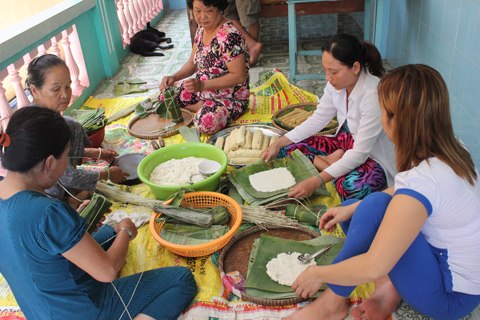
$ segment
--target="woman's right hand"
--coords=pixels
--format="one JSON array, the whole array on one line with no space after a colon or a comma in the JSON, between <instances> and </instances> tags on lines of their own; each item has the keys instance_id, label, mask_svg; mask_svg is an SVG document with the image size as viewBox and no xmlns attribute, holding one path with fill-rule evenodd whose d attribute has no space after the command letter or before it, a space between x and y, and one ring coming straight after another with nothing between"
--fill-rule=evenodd
<instances>
[{"instance_id":1,"label":"woman's right hand","mask_svg":"<svg viewBox=\"0 0 480 320\"><path fill-rule=\"evenodd\" d=\"M166 76L162 78L160 85L160 91L163 91L168 88L174 85L177 80L176 79L173 75L171 76Z\"/></svg>"},{"instance_id":2,"label":"woman's right hand","mask_svg":"<svg viewBox=\"0 0 480 320\"><path fill-rule=\"evenodd\" d=\"M120 167L116 166L112 166L109 168L110 176L110 181L117 184L120 183L125 182L129 174L123 171Z\"/></svg>"},{"instance_id":3,"label":"woman's right hand","mask_svg":"<svg viewBox=\"0 0 480 320\"><path fill-rule=\"evenodd\" d=\"M322 216L319 222L319 230L325 229L327 231L333 231L337 223L343 222L352 218L353 212L349 206L340 206L338 207L334 207L327 210Z\"/></svg>"},{"instance_id":4,"label":"woman's right hand","mask_svg":"<svg viewBox=\"0 0 480 320\"><path fill-rule=\"evenodd\" d=\"M264 150L262 151L261 156L264 160L266 162L270 161L270 160L275 158L280 151L280 147L278 143L275 142Z\"/></svg>"},{"instance_id":5,"label":"woman's right hand","mask_svg":"<svg viewBox=\"0 0 480 320\"><path fill-rule=\"evenodd\" d=\"M136 237L138 232L136 227L132 220L129 218L124 218L114 226L114 229L117 234L123 229L126 229L131 232L132 236L131 240L132 240Z\"/></svg>"}]
</instances>

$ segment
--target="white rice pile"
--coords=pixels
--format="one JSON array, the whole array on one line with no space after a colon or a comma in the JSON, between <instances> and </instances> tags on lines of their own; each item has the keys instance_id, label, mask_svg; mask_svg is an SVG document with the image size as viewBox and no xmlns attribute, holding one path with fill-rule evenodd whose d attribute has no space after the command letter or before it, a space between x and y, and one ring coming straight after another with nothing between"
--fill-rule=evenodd
<instances>
[{"instance_id":1,"label":"white rice pile","mask_svg":"<svg viewBox=\"0 0 480 320\"><path fill-rule=\"evenodd\" d=\"M280 168L277 168L253 174L249 176L249 180L252 187L256 190L260 192L272 192L288 188L296 184L296 182L294 177L288 169L284 167Z\"/></svg>"},{"instance_id":2,"label":"white rice pile","mask_svg":"<svg viewBox=\"0 0 480 320\"><path fill-rule=\"evenodd\" d=\"M315 265L317 263L313 260L308 263L304 264L298 260L298 256L302 254L296 252L291 253L280 253L274 258L269 261L266 266L268 276L274 281L275 281L282 285L291 286L298 276L306 269L310 266Z\"/></svg>"},{"instance_id":3,"label":"white rice pile","mask_svg":"<svg viewBox=\"0 0 480 320\"><path fill-rule=\"evenodd\" d=\"M149 180L159 185L168 186L180 186L195 183L204 180L206 177L199 172L199 164L207 159L204 158L188 157L187 158L177 159L172 159L161 164L154 168L154 169L150 175Z\"/></svg>"}]
</instances>

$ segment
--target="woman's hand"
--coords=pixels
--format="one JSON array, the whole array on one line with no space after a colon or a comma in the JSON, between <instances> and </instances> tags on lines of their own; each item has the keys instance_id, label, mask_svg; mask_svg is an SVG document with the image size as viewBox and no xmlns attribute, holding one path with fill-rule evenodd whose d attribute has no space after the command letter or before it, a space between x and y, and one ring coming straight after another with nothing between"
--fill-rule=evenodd
<instances>
[{"instance_id":1,"label":"woman's hand","mask_svg":"<svg viewBox=\"0 0 480 320\"><path fill-rule=\"evenodd\" d=\"M312 297L319 291L323 284L323 281L317 277L316 272L318 266L310 266L300 274L292 285L292 289L296 292L297 295L305 299Z\"/></svg>"},{"instance_id":2,"label":"woman's hand","mask_svg":"<svg viewBox=\"0 0 480 320\"><path fill-rule=\"evenodd\" d=\"M337 223L343 222L352 218L353 212L349 206L345 206L343 207L336 207L328 209L322 216L319 222L319 230L325 229L327 231L333 231Z\"/></svg>"},{"instance_id":3,"label":"woman's hand","mask_svg":"<svg viewBox=\"0 0 480 320\"><path fill-rule=\"evenodd\" d=\"M127 178L129 174L123 171L122 170L120 167L116 166L112 166L108 169L109 171L109 175L110 181L117 184L126 181Z\"/></svg>"},{"instance_id":4,"label":"woman's hand","mask_svg":"<svg viewBox=\"0 0 480 320\"><path fill-rule=\"evenodd\" d=\"M288 195L289 197L296 198L302 198L309 197L316 189L320 187L320 181L317 176L313 176L313 177L308 178L300 182L294 186L292 188Z\"/></svg>"},{"instance_id":5,"label":"woman's hand","mask_svg":"<svg viewBox=\"0 0 480 320\"><path fill-rule=\"evenodd\" d=\"M280 147L278 143L274 143L268 147L264 150L262 151L261 156L266 162L270 161L270 160L275 158L279 152L280 151Z\"/></svg>"},{"instance_id":6,"label":"woman's hand","mask_svg":"<svg viewBox=\"0 0 480 320\"><path fill-rule=\"evenodd\" d=\"M197 78L189 78L184 81L184 87L187 91L192 93L197 92L201 92L204 90L205 84L204 82Z\"/></svg>"},{"instance_id":7,"label":"woman's hand","mask_svg":"<svg viewBox=\"0 0 480 320\"><path fill-rule=\"evenodd\" d=\"M111 149L99 149L99 156L98 158L106 161L110 163L114 161L115 159L119 154L115 151Z\"/></svg>"},{"instance_id":8,"label":"woman's hand","mask_svg":"<svg viewBox=\"0 0 480 320\"><path fill-rule=\"evenodd\" d=\"M80 213L88 204L90 201L90 199L87 199L85 200L81 203L80 204L77 208L76 211Z\"/></svg>"},{"instance_id":9,"label":"woman's hand","mask_svg":"<svg viewBox=\"0 0 480 320\"><path fill-rule=\"evenodd\" d=\"M163 91L168 88L174 85L177 80L176 77L172 75L173 76L166 76L162 78L160 85L160 91Z\"/></svg>"},{"instance_id":10,"label":"woman's hand","mask_svg":"<svg viewBox=\"0 0 480 320\"><path fill-rule=\"evenodd\" d=\"M132 240L137 236L138 232L136 227L132 220L129 218L124 218L114 226L114 229L117 234L121 232L122 229L127 229L132 235L131 241Z\"/></svg>"}]
</instances>

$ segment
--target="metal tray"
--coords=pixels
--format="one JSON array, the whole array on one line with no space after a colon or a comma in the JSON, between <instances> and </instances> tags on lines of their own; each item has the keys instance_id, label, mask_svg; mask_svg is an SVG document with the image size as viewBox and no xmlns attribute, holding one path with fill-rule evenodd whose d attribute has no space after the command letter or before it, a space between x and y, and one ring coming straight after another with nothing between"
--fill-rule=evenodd
<instances>
[{"instance_id":1,"label":"metal tray","mask_svg":"<svg viewBox=\"0 0 480 320\"><path fill-rule=\"evenodd\" d=\"M214 145L217 139L221 137L225 138L235 129L241 126L245 126L246 130L253 131L257 130L261 130L263 135L270 137L276 136L280 137L289 131L271 126L266 125L254 124L247 124L249 125L244 125L232 126L224 129L210 136L206 143ZM234 165L237 167L243 165Z\"/></svg>"}]
</instances>

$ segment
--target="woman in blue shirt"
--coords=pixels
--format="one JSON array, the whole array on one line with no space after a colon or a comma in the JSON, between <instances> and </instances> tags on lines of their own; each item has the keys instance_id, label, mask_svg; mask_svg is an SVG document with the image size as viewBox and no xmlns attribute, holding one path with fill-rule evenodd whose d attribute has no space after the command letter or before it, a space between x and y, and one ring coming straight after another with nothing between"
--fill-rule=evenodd
<instances>
[{"instance_id":1,"label":"woman in blue shirt","mask_svg":"<svg viewBox=\"0 0 480 320\"><path fill-rule=\"evenodd\" d=\"M116 237L105 252L86 230L85 220L67 204L48 196L44 191L53 185L63 174L67 166L71 135L68 125L59 113L45 108L25 107L17 111L12 115L5 133L0 134L0 155L3 167L8 170L6 177L0 183L0 257L0 272L6 279L27 319L175 319L195 296L197 289L193 276L186 267L169 267L152 270L118 279L117 275L125 262L129 243L138 233L131 219L124 219L115 226Z\"/></svg>"}]
</instances>

